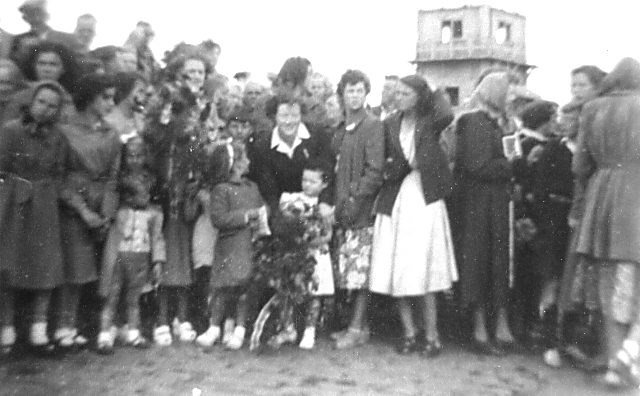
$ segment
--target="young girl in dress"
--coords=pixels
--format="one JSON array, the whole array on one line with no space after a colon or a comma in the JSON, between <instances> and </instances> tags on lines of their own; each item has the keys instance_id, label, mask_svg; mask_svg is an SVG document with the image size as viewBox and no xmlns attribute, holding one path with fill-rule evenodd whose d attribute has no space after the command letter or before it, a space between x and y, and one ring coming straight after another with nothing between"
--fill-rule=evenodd
<instances>
[{"instance_id":1,"label":"young girl in dress","mask_svg":"<svg viewBox=\"0 0 640 396\"><path fill-rule=\"evenodd\" d=\"M114 334L113 319L116 314L120 297L124 294L128 329L124 335L124 343L137 347L147 347L147 342L142 336L140 330L140 314L139 299L148 280L159 276L162 264L166 261L166 250L164 237L162 232L163 216L159 207L150 204L150 191L155 180L145 168L145 147L142 139L137 136L128 141L124 149L125 171L121 177L119 188L122 202L108 236L103 255L103 262L100 280L100 293L106 300L101 316L101 331L98 337L97 347L100 353L111 353L114 342Z\"/></svg>"},{"instance_id":2,"label":"young girl in dress","mask_svg":"<svg viewBox=\"0 0 640 396\"><path fill-rule=\"evenodd\" d=\"M322 302L322 298L334 295L334 284L331 261L328 244L332 237L332 222L323 219L321 229L318 236L309 243L310 252L316 260L314 275L314 285L310 285L312 297L307 305L305 330L299 347L303 349L311 349L315 346L316 328L319 319ZM319 196L328 186L330 174L330 168L326 166L320 161L310 160L304 168L302 176L302 192L282 193L279 206L282 213L292 212L288 208L295 207L302 207L306 209L303 217L317 209ZM295 342L297 335L293 323L293 317L288 317L289 325L285 327L284 331L278 334L272 342L279 345L288 342Z\"/></svg>"},{"instance_id":3,"label":"young girl in dress","mask_svg":"<svg viewBox=\"0 0 640 396\"><path fill-rule=\"evenodd\" d=\"M196 343L205 348L209 348L220 339L221 331L220 325L228 305L235 305L236 313L236 324L233 334L225 344L226 348L236 350L241 348L245 337L245 323L248 309L247 286L253 271L253 249L252 240L254 231L259 227L260 208L264 206L264 202L255 183L243 176L248 172L249 164L244 144L234 142L217 147L212 156L220 161L215 167L221 181L213 187L209 203L212 222L218 233L211 276L212 297L210 323L208 330L197 338Z\"/></svg>"}]
</instances>

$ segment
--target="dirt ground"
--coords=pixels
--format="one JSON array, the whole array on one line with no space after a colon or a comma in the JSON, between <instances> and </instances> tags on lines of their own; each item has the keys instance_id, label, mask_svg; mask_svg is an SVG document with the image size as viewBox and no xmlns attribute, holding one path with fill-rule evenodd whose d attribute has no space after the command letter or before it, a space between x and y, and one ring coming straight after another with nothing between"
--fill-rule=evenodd
<instances>
[{"instance_id":1,"label":"dirt ground","mask_svg":"<svg viewBox=\"0 0 640 396\"><path fill-rule=\"evenodd\" d=\"M468 352L458 345L447 344L442 356L430 360L416 356L398 356L387 341L374 340L366 346L346 351L333 350L328 339L320 339L316 349L310 353L289 345L280 350L254 354L245 349L238 352L230 352L218 348L207 354L192 345L176 345L165 349L155 348L142 351L119 347L113 355L103 357L89 350L69 355L45 358L24 354L4 360L0 365L0 395L199 395L228 394L251 395L314 395L318 394L343 395L499 395L598 395L610 393L577 370L570 368L554 370L545 366L538 355L513 355L503 358L484 357ZM619 394L637 394L628 392Z\"/></svg>"}]
</instances>

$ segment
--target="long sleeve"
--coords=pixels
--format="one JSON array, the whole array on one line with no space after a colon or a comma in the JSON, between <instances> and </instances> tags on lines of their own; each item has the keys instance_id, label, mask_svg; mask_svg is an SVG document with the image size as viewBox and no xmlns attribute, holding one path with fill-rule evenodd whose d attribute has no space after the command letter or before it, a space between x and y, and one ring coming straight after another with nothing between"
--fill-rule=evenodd
<instances>
[{"instance_id":1,"label":"long sleeve","mask_svg":"<svg viewBox=\"0 0 640 396\"><path fill-rule=\"evenodd\" d=\"M577 150L573 157L572 166L572 171L577 177L578 182L582 184L586 184L586 182L595 170L596 165L590 152L586 141L589 139L589 123L590 119L589 112L589 104L587 104L581 114L577 143Z\"/></svg>"},{"instance_id":2,"label":"long sleeve","mask_svg":"<svg viewBox=\"0 0 640 396\"><path fill-rule=\"evenodd\" d=\"M121 156L119 153L114 159L110 167L108 178L109 178L105 185L103 198L101 208L101 213L105 218L110 219L114 217L118 207L119 199L119 195L117 191L117 185L119 173L121 165Z\"/></svg>"},{"instance_id":3,"label":"long sleeve","mask_svg":"<svg viewBox=\"0 0 640 396\"><path fill-rule=\"evenodd\" d=\"M508 181L512 176L512 167L508 160L500 153L495 152L494 147L494 140L498 139L491 121L485 119L481 119L476 115L462 116L458 123L456 134L459 142L458 146L459 154L457 157L457 168L472 178L487 182L496 181Z\"/></svg>"},{"instance_id":4,"label":"long sleeve","mask_svg":"<svg viewBox=\"0 0 640 396\"><path fill-rule=\"evenodd\" d=\"M159 208L152 208L153 214L150 220L150 227L149 227L151 247L151 259L153 263L158 262L166 262L166 244L163 232L163 215Z\"/></svg>"},{"instance_id":5,"label":"long sleeve","mask_svg":"<svg viewBox=\"0 0 640 396\"><path fill-rule=\"evenodd\" d=\"M242 209L230 210L229 198L230 192L225 184L219 184L213 189L211 199L211 216L213 225L220 230L234 230L241 229L248 226L246 216L245 218L246 210Z\"/></svg>"},{"instance_id":6,"label":"long sleeve","mask_svg":"<svg viewBox=\"0 0 640 396\"><path fill-rule=\"evenodd\" d=\"M268 162L268 151L265 151L265 146L259 145L255 152L255 157L252 163L253 173L255 176L255 181L259 189L261 194L271 209L271 213L275 213L278 208L278 204L280 193L277 180L273 172L274 171Z\"/></svg>"},{"instance_id":7,"label":"long sleeve","mask_svg":"<svg viewBox=\"0 0 640 396\"><path fill-rule=\"evenodd\" d=\"M0 130L0 172L9 172L11 169L11 147L14 134L12 129L4 125Z\"/></svg>"},{"instance_id":8,"label":"long sleeve","mask_svg":"<svg viewBox=\"0 0 640 396\"><path fill-rule=\"evenodd\" d=\"M383 126L382 122L375 120L370 130L367 131L367 136L365 140L364 157L364 166L363 175L358 186L355 198L360 199L376 195L382 185L383 179L382 175L385 158L384 157L384 139Z\"/></svg>"}]
</instances>

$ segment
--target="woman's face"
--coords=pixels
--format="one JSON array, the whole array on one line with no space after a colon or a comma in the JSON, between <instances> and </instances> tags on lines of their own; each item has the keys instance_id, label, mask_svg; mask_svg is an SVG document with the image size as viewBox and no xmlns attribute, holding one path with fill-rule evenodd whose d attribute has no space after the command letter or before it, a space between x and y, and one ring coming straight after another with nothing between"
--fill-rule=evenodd
<instances>
[{"instance_id":1,"label":"woman's face","mask_svg":"<svg viewBox=\"0 0 640 396\"><path fill-rule=\"evenodd\" d=\"M13 77L10 69L6 67L0 67L0 98L6 98L10 95L14 93L16 89L16 82Z\"/></svg>"},{"instance_id":2,"label":"woman's face","mask_svg":"<svg viewBox=\"0 0 640 396\"><path fill-rule=\"evenodd\" d=\"M39 124L51 122L54 118L59 109L60 103L60 96L57 92L49 88L41 88L36 94L30 106L30 113L33 119Z\"/></svg>"},{"instance_id":3,"label":"woman's face","mask_svg":"<svg viewBox=\"0 0 640 396\"><path fill-rule=\"evenodd\" d=\"M365 102L367 93L366 92L366 88L364 82L361 81L355 84L346 84L343 95L343 99L345 108L352 111L357 111L364 107Z\"/></svg>"},{"instance_id":4,"label":"woman's face","mask_svg":"<svg viewBox=\"0 0 640 396\"><path fill-rule=\"evenodd\" d=\"M596 88L591 82L589 78L586 74L582 73L577 73L572 75L571 82L571 93L574 99L581 100L587 100L591 99L595 97L597 93Z\"/></svg>"},{"instance_id":5,"label":"woman's face","mask_svg":"<svg viewBox=\"0 0 640 396\"><path fill-rule=\"evenodd\" d=\"M183 67L182 76L187 84L193 92L198 92L203 87L205 79L206 69L204 64L201 60L197 59L187 59Z\"/></svg>"},{"instance_id":6,"label":"woman's face","mask_svg":"<svg viewBox=\"0 0 640 396\"><path fill-rule=\"evenodd\" d=\"M105 90L96 97L88 108L90 110L101 118L105 117L113 108L115 106L114 102L115 88L108 88Z\"/></svg>"},{"instance_id":7,"label":"woman's face","mask_svg":"<svg viewBox=\"0 0 640 396\"><path fill-rule=\"evenodd\" d=\"M299 104L295 103L293 104L283 103L278 106L276 117L276 122L279 133L285 137L294 138L297 134L299 125L301 121L301 110Z\"/></svg>"},{"instance_id":8,"label":"woman's face","mask_svg":"<svg viewBox=\"0 0 640 396\"><path fill-rule=\"evenodd\" d=\"M36 56L35 73L38 81L49 80L57 81L62 76L64 69L62 61L59 55L53 52L46 52Z\"/></svg>"},{"instance_id":9,"label":"woman's face","mask_svg":"<svg viewBox=\"0 0 640 396\"><path fill-rule=\"evenodd\" d=\"M416 106L418 100L418 96L416 92L409 86L401 82L399 82L396 88L395 99L396 97L396 103L398 110L403 111L408 111L412 109Z\"/></svg>"},{"instance_id":10,"label":"woman's face","mask_svg":"<svg viewBox=\"0 0 640 396\"><path fill-rule=\"evenodd\" d=\"M324 79L320 77L311 77L309 81L309 91L314 99L319 102L321 101L323 97L325 92L325 88Z\"/></svg>"},{"instance_id":11,"label":"woman's face","mask_svg":"<svg viewBox=\"0 0 640 396\"><path fill-rule=\"evenodd\" d=\"M129 171L139 171L144 168L145 160L145 153L144 146L141 142L137 141L130 141L126 146L126 166Z\"/></svg>"}]
</instances>

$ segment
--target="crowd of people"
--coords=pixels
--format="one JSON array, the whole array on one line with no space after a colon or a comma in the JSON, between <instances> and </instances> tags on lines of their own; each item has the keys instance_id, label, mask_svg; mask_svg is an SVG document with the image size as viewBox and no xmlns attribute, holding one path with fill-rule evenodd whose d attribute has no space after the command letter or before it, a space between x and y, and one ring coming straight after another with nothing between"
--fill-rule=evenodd
<instances>
[{"instance_id":1,"label":"crowd of people","mask_svg":"<svg viewBox=\"0 0 640 396\"><path fill-rule=\"evenodd\" d=\"M92 15L80 15L74 34L50 29L43 0L27 0L19 9L31 30L13 37L0 30L0 344L4 355L20 340L40 351L73 349L91 343L99 353L110 353L117 342L136 347L165 347L177 342L194 343L207 351L219 343L232 350L241 349L260 309L277 291L304 309L284 305L268 345L296 344L312 350L319 332L330 327L335 348L346 349L367 343L374 324L369 314L372 296L389 296L401 329L397 352L438 356L449 328L438 324L439 308L453 303L461 327L468 323L467 344L479 354L500 355L526 347L543 352L545 362L556 367L569 359L601 374L602 381L613 386L640 386L640 204L640 63L626 57L608 74L593 65L571 71L571 102L561 107L526 90L518 75L506 69L491 69L479 76L473 95L454 112L445 94L429 85L423 76L386 77L380 107L367 106L371 83L363 71L347 69L335 87L303 57L288 58L268 88L254 81L245 71L228 78L215 71L221 47L210 39L198 44L180 43L165 53L163 68L148 47L154 33L149 23L140 21L124 45L90 49L97 21ZM301 238L289 238L292 224L303 224ZM311 266L285 264L293 258ZM303 327L293 316L303 310ZM269 264L285 272L274 276Z\"/></svg>"}]
</instances>

